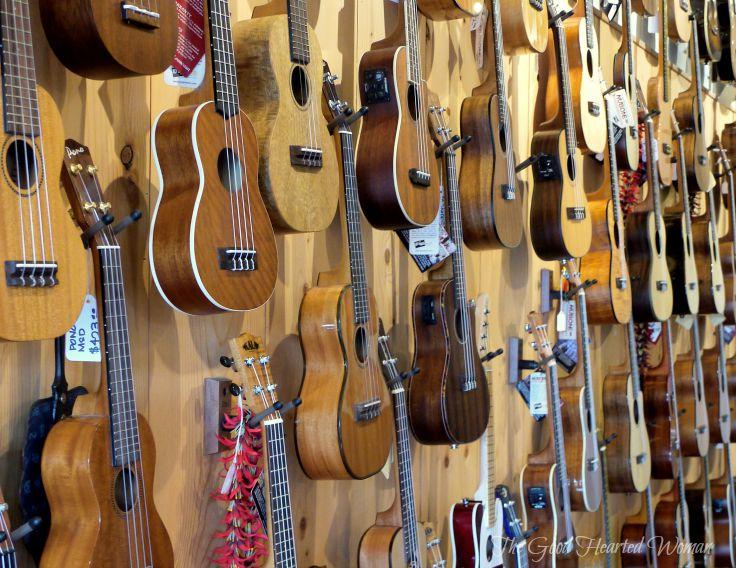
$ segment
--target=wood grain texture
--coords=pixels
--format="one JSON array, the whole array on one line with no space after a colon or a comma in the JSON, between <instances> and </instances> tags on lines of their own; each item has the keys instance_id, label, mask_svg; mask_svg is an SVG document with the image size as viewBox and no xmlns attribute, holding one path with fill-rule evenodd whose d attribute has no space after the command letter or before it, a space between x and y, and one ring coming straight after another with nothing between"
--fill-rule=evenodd
<instances>
[{"instance_id":1,"label":"wood grain texture","mask_svg":"<svg viewBox=\"0 0 736 568\"><path fill-rule=\"evenodd\" d=\"M668 186L672 184L673 176L673 169L670 160L675 154L673 150L673 136L671 115L673 108L673 100L674 94L670 93L669 98L665 100L663 78L661 74L651 78L647 84L646 101L649 111L659 110L660 114L653 118L655 136L660 154L660 158L657 162L659 179L662 186Z\"/></svg>"},{"instance_id":2,"label":"wood grain texture","mask_svg":"<svg viewBox=\"0 0 736 568\"><path fill-rule=\"evenodd\" d=\"M724 314L726 299L726 294L723 271L717 235L712 232L709 219L696 219L693 225L693 245L694 249L700 300L699 313L704 314Z\"/></svg>"},{"instance_id":3,"label":"wood grain texture","mask_svg":"<svg viewBox=\"0 0 736 568\"><path fill-rule=\"evenodd\" d=\"M729 443L734 426L731 414L730 389L734 380L729 374L729 365L726 365L727 376L721 380L719 366L718 348L703 351L702 357L703 383L709 421L710 439L711 444Z\"/></svg>"},{"instance_id":4,"label":"wood grain texture","mask_svg":"<svg viewBox=\"0 0 736 568\"><path fill-rule=\"evenodd\" d=\"M730 509L728 503L734 499L733 491L729 487L728 482L713 481L711 484L711 494L714 505L713 510L713 540L714 544L713 559L715 567L728 567L732 566L733 560L736 556L736 543L733 539L733 523L736 519L731 519L729 511Z\"/></svg>"},{"instance_id":5,"label":"wood grain texture","mask_svg":"<svg viewBox=\"0 0 736 568\"><path fill-rule=\"evenodd\" d=\"M466 18L480 14L479 4L478 0L418 0L417 5L420 12L430 19L435 20L452 20L460 18Z\"/></svg>"},{"instance_id":6,"label":"wood grain texture","mask_svg":"<svg viewBox=\"0 0 736 568\"><path fill-rule=\"evenodd\" d=\"M693 192L697 190L708 191L715 185L715 180L712 174L713 166L711 154L707 149L712 140L712 131L710 135L710 141L705 130L705 117L699 114L696 92L691 88L674 100L673 107L678 124L682 132L681 134L684 148L684 155L678 159L684 159L687 178L688 191Z\"/></svg>"},{"instance_id":7,"label":"wood grain texture","mask_svg":"<svg viewBox=\"0 0 736 568\"><path fill-rule=\"evenodd\" d=\"M368 529L361 538L358 556L358 568L393 568L405 565L403 546L403 529L399 526L382 525L377 523ZM426 539L420 523L418 527L418 549L422 552L426 552ZM431 558L423 558L423 562L431 562Z\"/></svg>"},{"instance_id":8,"label":"wood grain texture","mask_svg":"<svg viewBox=\"0 0 736 568\"><path fill-rule=\"evenodd\" d=\"M531 53L542 53L547 49L548 41L548 15L546 3L542 3L542 9L538 10L529 0L500 0L502 4L501 13L504 32L504 47L507 52L512 54Z\"/></svg>"}]
</instances>

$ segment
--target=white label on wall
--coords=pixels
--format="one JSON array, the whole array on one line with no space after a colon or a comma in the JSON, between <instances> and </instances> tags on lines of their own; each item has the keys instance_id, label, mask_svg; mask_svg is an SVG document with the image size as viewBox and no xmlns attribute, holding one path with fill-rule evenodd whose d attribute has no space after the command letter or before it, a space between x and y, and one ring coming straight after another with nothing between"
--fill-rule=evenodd
<instances>
[{"instance_id":1,"label":"white label on wall","mask_svg":"<svg viewBox=\"0 0 736 568\"><path fill-rule=\"evenodd\" d=\"M82 310L75 324L66 334L66 357L68 361L85 362L101 362L101 342L96 300L94 296L87 294Z\"/></svg>"}]
</instances>

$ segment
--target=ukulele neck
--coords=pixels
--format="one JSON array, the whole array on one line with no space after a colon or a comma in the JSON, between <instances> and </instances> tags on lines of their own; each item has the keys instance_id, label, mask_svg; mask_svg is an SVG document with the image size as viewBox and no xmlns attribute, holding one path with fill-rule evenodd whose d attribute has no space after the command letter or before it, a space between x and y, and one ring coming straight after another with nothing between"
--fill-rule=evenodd
<instances>
[{"instance_id":1,"label":"ukulele neck","mask_svg":"<svg viewBox=\"0 0 736 568\"><path fill-rule=\"evenodd\" d=\"M289 27L290 52L291 60L294 64L303 65L308 65L310 61L309 28L307 6L307 0L287 0L287 11Z\"/></svg>"},{"instance_id":2,"label":"ukulele neck","mask_svg":"<svg viewBox=\"0 0 736 568\"><path fill-rule=\"evenodd\" d=\"M562 109L566 142L566 148L568 155L573 155L577 149L576 131L575 127L573 109L569 71L569 61L564 28L561 17L554 22L555 49L557 64L557 72L559 76L559 96L562 101Z\"/></svg>"},{"instance_id":3,"label":"ukulele neck","mask_svg":"<svg viewBox=\"0 0 736 568\"><path fill-rule=\"evenodd\" d=\"M698 116L695 118L696 122L701 121L702 123L703 115L702 78L699 52L698 23L698 19L693 17L691 21L692 33L692 39L690 43L691 49L692 71L692 77L696 92L697 110ZM694 157L697 161L698 156Z\"/></svg>"},{"instance_id":4,"label":"ukulele neck","mask_svg":"<svg viewBox=\"0 0 736 568\"><path fill-rule=\"evenodd\" d=\"M641 387L639 369L638 349L636 339L633 319L631 319L627 325L627 341L629 353L630 364L630 368L632 379L632 385L635 397L641 392Z\"/></svg>"},{"instance_id":5,"label":"ukulele neck","mask_svg":"<svg viewBox=\"0 0 736 568\"><path fill-rule=\"evenodd\" d=\"M659 176L658 169L654 160L655 153L653 147L655 138L652 118L648 117L645 122L647 135L646 138L646 147L648 178L650 181L650 191L652 192L653 208L655 215L655 223L657 232L661 232L662 214ZM661 120L669 120L669 117L661 117Z\"/></svg>"},{"instance_id":6,"label":"ukulele neck","mask_svg":"<svg viewBox=\"0 0 736 568\"><path fill-rule=\"evenodd\" d=\"M669 41L668 40L668 20L669 0L662 0L660 4L660 27L659 31L660 39L659 67L663 76L663 100L667 103L671 100L670 71ZM662 120L669 120L669 117L661 117Z\"/></svg>"},{"instance_id":7,"label":"ukulele neck","mask_svg":"<svg viewBox=\"0 0 736 568\"><path fill-rule=\"evenodd\" d=\"M209 0L208 4L209 10L209 21L215 107L218 113L222 114L226 119L239 114L239 100L237 74L234 56L229 5L229 0Z\"/></svg>"},{"instance_id":8,"label":"ukulele neck","mask_svg":"<svg viewBox=\"0 0 736 568\"><path fill-rule=\"evenodd\" d=\"M622 0L624 9L622 17L622 29L624 36L622 46L625 46L628 55L627 60L627 69L629 76L633 78L635 76L634 61L634 42L632 26L632 15L631 0Z\"/></svg>"},{"instance_id":9,"label":"ukulele neck","mask_svg":"<svg viewBox=\"0 0 736 568\"><path fill-rule=\"evenodd\" d=\"M417 0L404 0L404 15L405 37L407 53L407 73L408 81L416 87L420 87L422 80L422 75L421 52L419 42L419 20L417 4Z\"/></svg>"},{"instance_id":10,"label":"ukulele neck","mask_svg":"<svg viewBox=\"0 0 736 568\"><path fill-rule=\"evenodd\" d=\"M586 40L587 48L590 50L594 49L595 43L594 16L592 0L583 0L584 8L584 13L586 33ZM598 62L592 62L595 64Z\"/></svg>"},{"instance_id":11,"label":"ukulele neck","mask_svg":"<svg viewBox=\"0 0 736 568\"><path fill-rule=\"evenodd\" d=\"M467 291L465 277L465 268L463 248L463 235L459 189L458 184L456 156L454 150L448 149L445 153L445 160L447 175L447 187L450 234L453 241L456 245L456 249L452 256L454 288L456 308L465 310L467 306Z\"/></svg>"}]
</instances>

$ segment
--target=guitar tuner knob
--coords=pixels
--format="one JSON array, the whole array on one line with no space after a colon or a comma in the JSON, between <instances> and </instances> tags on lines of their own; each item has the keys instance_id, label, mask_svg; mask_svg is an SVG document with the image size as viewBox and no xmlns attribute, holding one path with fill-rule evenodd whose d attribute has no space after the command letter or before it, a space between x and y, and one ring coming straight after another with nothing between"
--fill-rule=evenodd
<instances>
[{"instance_id":1,"label":"guitar tuner knob","mask_svg":"<svg viewBox=\"0 0 736 568\"><path fill-rule=\"evenodd\" d=\"M220 364L224 367L229 368L233 367L234 363L234 359L232 357L224 356L225 355L221 356L219 360Z\"/></svg>"},{"instance_id":2,"label":"guitar tuner knob","mask_svg":"<svg viewBox=\"0 0 736 568\"><path fill-rule=\"evenodd\" d=\"M532 327L530 323L526 323L525 325L524 323L524 329L527 333L531 333L532 329Z\"/></svg>"},{"instance_id":3,"label":"guitar tuner knob","mask_svg":"<svg viewBox=\"0 0 736 568\"><path fill-rule=\"evenodd\" d=\"M73 164L70 166L70 170L73 175L78 175L83 170L83 166L80 164Z\"/></svg>"},{"instance_id":4,"label":"guitar tuner knob","mask_svg":"<svg viewBox=\"0 0 736 568\"><path fill-rule=\"evenodd\" d=\"M93 165L89 165L87 168L87 172L91 175L95 175L96 174L98 170L97 166Z\"/></svg>"},{"instance_id":5,"label":"guitar tuner knob","mask_svg":"<svg viewBox=\"0 0 736 568\"><path fill-rule=\"evenodd\" d=\"M229 390L232 396L240 396L243 390L241 386L235 383L231 383Z\"/></svg>"},{"instance_id":6,"label":"guitar tuner knob","mask_svg":"<svg viewBox=\"0 0 736 568\"><path fill-rule=\"evenodd\" d=\"M104 214L108 213L111 209L112 207L111 203L107 202L99 202L98 206L101 212Z\"/></svg>"},{"instance_id":7,"label":"guitar tuner knob","mask_svg":"<svg viewBox=\"0 0 736 568\"><path fill-rule=\"evenodd\" d=\"M85 202L83 205L83 209L88 212L94 211L96 208L96 203L92 202Z\"/></svg>"}]
</instances>

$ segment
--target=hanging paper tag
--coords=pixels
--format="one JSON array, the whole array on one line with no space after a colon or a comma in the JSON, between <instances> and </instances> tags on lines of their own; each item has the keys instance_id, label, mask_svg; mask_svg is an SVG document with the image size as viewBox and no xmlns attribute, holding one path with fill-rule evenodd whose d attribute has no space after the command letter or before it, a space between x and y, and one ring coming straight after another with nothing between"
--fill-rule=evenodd
<instances>
[{"instance_id":1,"label":"hanging paper tag","mask_svg":"<svg viewBox=\"0 0 736 568\"><path fill-rule=\"evenodd\" d=\"M577 322L576 313L577 308L575 300L564 300L560 302L560 307L557 319L557 323L558 339L563 340L576 340L576 324Z\"/></svg>"},{"instance_id":2,"label":"hanging paper tag","mask_svg":"<svg viewBox=\"0 0 736 568\"><path fill-rule=\"evenodd\" d=\"M66 357L68 361L85 362L101 362L100 334L97 310L97 304L94 296L88 294L85 299L82 310L75 324L66 334Z\"/></svg>"},{"instance_id":3,"label":"hanging paper tag","mask_svg":"<svg viewBox=\"0 0 736 568\"><path fill-rule=\"evenodd\" d=\"M730 344L732 340L736 337L736 326L732 325L723 325L723 331L724 341L728 344Z\"/></svg>"},{"instance_id":4,"label":"hanging paper tag","mask_svg":"<svg viewBox=\"0 0 736 568\"><path fill-rule=\"evenodd\" d=\"M201 84L204 78L205 68L204 17L204 0L176 0L176 4L178 16L178 37L176 50L172 64L164 73L164 79L167 84L178 87L195 88Z\"/></svg>"},{"instance_id":5,"label":"hanging paper tag","mask_svg":"<svg viewBox=\"0 0 736 568\"><path fill-rule=\"evenodd\" d=\"M432 223L427 227L416 229L404 229L396 231L401 241L409 251L420 271L424 272L445 259L455 252L456 246L445 229L444 192L440 186L440 206L438 215Z\"/></svg>"},{"instance_id":6,"label":"hanging paper tag","mask_svg":"<svg viewBox=\"0 0 736 568\"><path fill-rule=\"evenodd\" d=\"M649 322L648 325L648 335L650 342L655 343L659 338L662 332L662 326L661 322Z\"/></svg>"},{"instance_id":7,"label":"hanging paper tag","mask_svg":"<svg viewBox=\"0 0 736 568\"><path fill-rule=\"evenodd\" d=\"M636 126L636 120L628 98L624 89L617 89L606 95L611 104L608 107L610 117L615 126L621 129L628 127Z\"/></svg>"},{"instance_id":8,"label":"hanging paper tag","mask_svg":"<svg viewBox=\"0 0 736 568\"><path fill-rule=\"evenodd\" d=\"M443 207L441 198L440 210L434 221L425 227L408 230L409 248L409 253L413 255L438 255L440 252L440 240ZM441 188L440 196L444 193Z\"/></svg>"},{"instance_id":9,"label":"hanging paper tag","mask_svg":"<svg viewBox=\"0 0 736 568\"><path fill-rule=\"evenodd\" d=\"M479 70L484 66L484 49L486 25L488 17L488 9L484 6L481 13L471 19L470 31L475 33L475 43L474 48L476 65Z\"/></svg>"},{"instance_id":10,"label":"hanging paper tag","mask_svg":"<svg viewBox=\"0 0 736 568\"><path fill-rule=\"evenodd\" d=\"M529 375L530 389L530 413L535 420L539 420L547 416L548 410L546 380L546 374L543 372L534 372Z\"/></svg>"}]
</instances>

